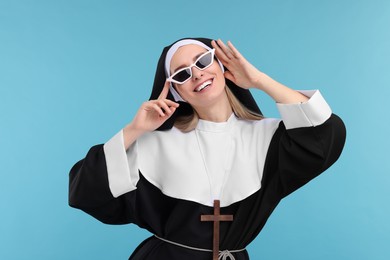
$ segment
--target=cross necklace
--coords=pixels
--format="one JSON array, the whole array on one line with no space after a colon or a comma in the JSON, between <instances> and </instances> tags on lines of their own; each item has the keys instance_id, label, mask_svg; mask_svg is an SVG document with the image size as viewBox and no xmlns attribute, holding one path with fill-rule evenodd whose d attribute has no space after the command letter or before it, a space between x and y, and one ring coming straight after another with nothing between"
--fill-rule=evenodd
<instances>
[{"instance_id":1,"label":"cross necklace","mask_svg":"<svg viewBox=\"0 0 390 260\"><path fill-rule=\"evenodd\" d=\"M220 212L220 200L214 200L214 214L212 215L201 215L201 221L212 221L214 222L213 227L213 260L218 260L219 254L219 237L220 233L219 229L220 225L220 221L233 221L233 215L221 215Z\"/></svg>"},{"instance_id":2,"label":"cross necklace","mask_svg":"<svg viewBox=\"0 0 390 260\"><path fill-rule=\"evenodd\" d=\"M201 215L200 219L202 222L211 221L213 222L213 260L218 260L219 256L220 226L220 222L223 221L233 221L233 215L221 215L220 212L220 200L216 199L218 200L214 200L214 214L212 215ZM207 176L209 181L210 189L210 195L212 198L211 191L212 190L210 178L207 168L204 154L203 153L201 148L197 131L197 129L195 129L196 138L197 138L198 145L201 155ZM223 189L224 184L226 183L228 173L227 175L225 171L225 174L224 179L220 192L220 197L221 197Z\"/></svg>"}]
</instances>

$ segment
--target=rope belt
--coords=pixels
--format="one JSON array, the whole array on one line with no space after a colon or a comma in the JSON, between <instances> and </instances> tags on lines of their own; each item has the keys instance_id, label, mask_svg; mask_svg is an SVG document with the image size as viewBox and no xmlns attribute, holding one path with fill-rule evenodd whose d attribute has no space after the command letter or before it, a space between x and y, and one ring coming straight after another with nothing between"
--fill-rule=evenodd
<instances>
[{"instance_id":1,"label":"rope belt","mask_svg":"<svg viewBox=\"0 0 390 260\"><path fill-rule=\"evenodd\" d=\"M157 238L165 242L188 249L205 252L213 252L213 250L201 248L193 247L175 242L162 238L156 235L153 235ZM244 249L234 250L227 250L219 251L219 260L226 260L230 259L231 260L235 260L234 256L231 254L234 253L241 252L247 249L245 247Z\"/></svg>"}]
</instances>

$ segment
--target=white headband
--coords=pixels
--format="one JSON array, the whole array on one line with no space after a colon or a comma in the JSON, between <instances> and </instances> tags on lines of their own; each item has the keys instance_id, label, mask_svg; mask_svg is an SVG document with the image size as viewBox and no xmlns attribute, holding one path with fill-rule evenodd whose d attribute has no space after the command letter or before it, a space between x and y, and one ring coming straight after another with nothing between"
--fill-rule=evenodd
<instances>
[{"instance_id":1,"label":"white headband","mask_svg":"<svg viewBox=\"0 0 390 260\"><path fill-rule=\"evenodd\" d=\"M196 40L190 39L185 39L177 42L171 46L167 53L165 60L165 73L167 78L171 77L170 76L170 66L171 60L176 51L181 47L186 45L193 44L200 46L206 49L207 50L211 50L211 48L202 42ZM170 90L176 102L177 101L181 101L186 102L173 87L172 83L171 82L170 89ZM222 70L224 73L224 69L222 64L218 59L218 62Z\"/></svg>"}]
</instances>

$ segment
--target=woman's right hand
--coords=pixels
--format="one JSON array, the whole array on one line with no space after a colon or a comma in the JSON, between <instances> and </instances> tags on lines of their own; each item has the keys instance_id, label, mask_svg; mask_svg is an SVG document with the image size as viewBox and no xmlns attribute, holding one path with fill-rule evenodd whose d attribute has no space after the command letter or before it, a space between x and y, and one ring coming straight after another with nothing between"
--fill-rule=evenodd
<instances>
[{"instance_id":1,"label":"woman's right hand","mask_svg":"<svg viewBox=\"0 0 390 260\"><path fill-rule=\"evenodd\" d=\"M124 137L125 147L128 148L136 139L138 137L144 133L152 131L156 129L161 126L164 122L170 118L175 111L179 104L166 98L169 92L170 82L166 81L163 89L158 98L159 99L147 101L142 104L131 123L127 125L124 129Z\"/></svg>"}]
</instances>

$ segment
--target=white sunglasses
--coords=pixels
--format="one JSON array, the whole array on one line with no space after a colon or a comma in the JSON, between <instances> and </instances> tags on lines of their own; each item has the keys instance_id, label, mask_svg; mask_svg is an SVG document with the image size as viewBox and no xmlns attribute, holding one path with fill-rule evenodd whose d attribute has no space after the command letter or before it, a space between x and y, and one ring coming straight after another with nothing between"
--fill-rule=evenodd
<instances>
[{"instance_id":1,"label":"white sunglasses","mask_svg":"<svg viewBox=\"0 0 390 260\"><path fill-rule=\"evenodd\" d=\"M200 56L194 63L187 67L181 69L177 71L166 80L177 84L183 84L187 81L192 77L192 67L196 67L197 69L202 70L206 69L211 66L214 60L214 57L215 49L211 49Z\"/></svg>"}]
</instances>

